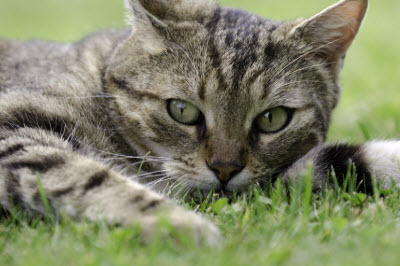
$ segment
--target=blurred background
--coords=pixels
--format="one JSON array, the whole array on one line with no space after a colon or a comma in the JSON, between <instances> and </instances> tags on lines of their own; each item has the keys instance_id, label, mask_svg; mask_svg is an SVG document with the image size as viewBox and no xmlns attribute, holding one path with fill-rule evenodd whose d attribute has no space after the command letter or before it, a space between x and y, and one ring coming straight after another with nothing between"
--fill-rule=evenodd
<instances>
[{"instance_id":1,"label":"blurred background","mask_svg":"<svg viewBox=\"0 0 400 266\"><path fill-rule=\"evenodd\" d=\"M398 28L400 24L400 0L386 0L382 1L372 0L366 20L358 37L348 53L345 67L342 76L343 93L341 101L333 116L333 121L329 135L329 142L345 141L354 142L361 142L374 138L383 139L400 138L400 34ZM59 42L73 42L78 40L86 34L100 29L125 27L125 11L123 5L123 0L38 0L34 1L18 0L0 0L0 36L25 40L36 38L46 39ZM220 0L223 6L237 7L252 11L262 16L279 20L287 20L299 17L309 17L335 2L334 0L246 0Z\"/></svg>"}]
</instances>

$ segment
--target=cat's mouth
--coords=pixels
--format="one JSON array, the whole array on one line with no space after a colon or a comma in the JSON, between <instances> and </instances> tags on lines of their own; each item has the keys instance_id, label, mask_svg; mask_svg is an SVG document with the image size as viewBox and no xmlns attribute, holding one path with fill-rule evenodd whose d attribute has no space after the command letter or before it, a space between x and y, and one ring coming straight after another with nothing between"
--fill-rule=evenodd
<instances>
[{"instance_id":1,"label":"cat's mouth","mask_svg":"<svg viewBox=\"0 0 400 266\"><path fill-rule=\"evenodd\" d=\"M270 185L275 183L278 179L281 173L281 169L275 170L265 174L250 177L245 175L235 178L230 181L226 183L218 182L212 187L203 184L201 185L191 184L193 185L190 190L189 189L185 195L179 195L186 200L198 200L201 202L206 199L211 197L216 198L224 197L229 198L234 198L241 195L249 193L254 189L257 188L262 190L267 189ZM282 168L286 168L286 166Z\"/></svg>"},{"instance_id":2,"label":"cat's mouth","mask_svg":"<svg viewBox=\"0 0 400 266\"><path fill-rule=\"evenodd\" d=\"M249 191L250 188L254 186L260 186L270 181L272 176L269 174L258 175L257 177L253 176L245 169L239 174L227 182L223 182L214 175L206 171L189 171L185 169L187 171L178 171L178 167L168 167L167 173L164 178L158 179L154 183L158 185L158 187L151 187L154 189L168 195L169 197L178 198L183 198L188 200L195 199L206 199L212 196L215 197L224 197L231 198L236 195L240 195ZM165 183L161 181L165 179Z\"/></svg>"},{"instance_id":3,"label":"cat's mouth","mask_svg":"<svg viewBox=\"0 0 400 266\"><path fill-rule=\"evenodd\" d=\"M234 188L228 184L224 184L220 182L206 182L200 183L195 180L189 181L190 180L183 181L179 179L171 179L166 186L168 186L164 189L170 197L177 198L182 198L189 201L193 199L201 201L210 197L227 197L229 198L236 194L241 192L243 189Z\"/></svg>"}]
</instances>

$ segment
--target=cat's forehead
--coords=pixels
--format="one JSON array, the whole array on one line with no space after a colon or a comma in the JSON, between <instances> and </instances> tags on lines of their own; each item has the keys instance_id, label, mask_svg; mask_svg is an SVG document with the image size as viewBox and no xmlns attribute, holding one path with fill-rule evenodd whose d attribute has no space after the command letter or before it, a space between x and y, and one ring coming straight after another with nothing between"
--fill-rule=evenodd
<instances>
[{"instance_id":1,"label":"cat's forehead","mask_svg":"<svg viewBox=\"0 0 400 266\"><path fill-rule=\"evenodd\" d=\"M259 16L253 13L237 9L225 8L219 7L213 14L205 24L205 27L209 30L210 34L220 38L223 37L227 37L225 40L229 46L234 39L245 41L254 38L256 35L267 32L271 33L277 29L277 27L281 22L270 20Z\"/></svg>"},{"instance_id":2,"label":"cat's forehead","mask_svg":"<svg viewBox=\"0 0 400 266\"><path fill-rule=\"evenodd\" d=\"M240 10L225 8L218 8L210 19L204 23L208 36L203 38L207 49L199 49L201 58L207 61L206 67L201 66L202 77L198 91L198 97L203 100L209 96L221 106L221 100L227 104L239 107L249 106L270 96L273 89L281 85L283 81L278 79L283 75L277 75L281 68L301 54L299 50L293 49L294 45L285 37L287 30L284 23L262 18L252 13ZM297 60L286 67L286 72L298 68L298 64L304 64L303 60ZM279 91L285 91L284 87Z\"/></svg>"}]
</instances>

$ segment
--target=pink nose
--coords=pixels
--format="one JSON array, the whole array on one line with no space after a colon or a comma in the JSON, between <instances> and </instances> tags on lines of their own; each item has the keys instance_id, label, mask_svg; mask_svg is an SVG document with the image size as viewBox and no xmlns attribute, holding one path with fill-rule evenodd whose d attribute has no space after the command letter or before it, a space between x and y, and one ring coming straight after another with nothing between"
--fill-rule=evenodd
<instances>
[{"instance_id":1,"label":"pink nose","mask_svg":"<svg viewBox=\"0 0 400 266\"><path fill-rule=\"evenodd\" d=\"M225 163L217 162L207 166L209 167L211 171L213 171L216 176L222 183L226 183L230 181L234 176L241 172L244 167L242 166L237 165L233 163Z\"/></svg>"}]
</instances>

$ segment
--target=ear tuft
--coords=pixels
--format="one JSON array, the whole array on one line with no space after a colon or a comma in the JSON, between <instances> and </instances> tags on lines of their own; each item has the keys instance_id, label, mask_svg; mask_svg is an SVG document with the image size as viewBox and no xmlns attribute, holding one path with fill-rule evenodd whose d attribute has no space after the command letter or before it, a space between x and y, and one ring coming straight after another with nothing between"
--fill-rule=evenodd
<instances>
[{"instance_id":1,"label":"ear tuft","mask_svg":"<svg viewBox=\"0 0 400 266\"><path fill-rule=\"evenodd\" d=\"M303 22L292 30L292 34L297 34L313 47L319 54L328 57L328 59L332 59L336 60L343 57L347 50L350 46L359 30L366 13L368 6L368 0L344 0L330 7L313 17Z\"/></svg>"}]
</instances>

